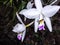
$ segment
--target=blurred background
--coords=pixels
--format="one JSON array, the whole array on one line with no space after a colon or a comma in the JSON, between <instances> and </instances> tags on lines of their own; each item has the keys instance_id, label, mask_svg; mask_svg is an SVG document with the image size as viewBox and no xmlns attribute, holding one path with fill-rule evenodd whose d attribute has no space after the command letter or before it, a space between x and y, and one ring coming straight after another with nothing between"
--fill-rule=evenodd
<instances>
[{"instance_id":1,"label":"blurred background","mask_svg":"<svg viewBox=\"0 0 60 45\"><path fill-rule=\"evenodd\" d=\"M18 11L18 12L23 9L25 9L27 4L30 0L0 0L0 45L60 45L60 10L58 11L56 15L51 18L53 28L53 32L48 32L50 31L46 28L48 27L44 27L47 29L44 31L38 31L36 34L34 31L34 25L33 27L34 24L31 26L27 28L27 30L25 38L23 42L19 41L16 36L17 36L17 34L13 32L12 31L13 27L19 22L20 23L17 18L16 15L16 11ZM42 0L43 7L44 6L49 4L53 1L55 0ZM25 24L27 24L31 22L32 21L34 20L27 19L25 23L23 17L25 16L21 16L22 19ZM60 5L60 0L59 0L54 4L59 5Z\"/></svg>"}]
</instances>

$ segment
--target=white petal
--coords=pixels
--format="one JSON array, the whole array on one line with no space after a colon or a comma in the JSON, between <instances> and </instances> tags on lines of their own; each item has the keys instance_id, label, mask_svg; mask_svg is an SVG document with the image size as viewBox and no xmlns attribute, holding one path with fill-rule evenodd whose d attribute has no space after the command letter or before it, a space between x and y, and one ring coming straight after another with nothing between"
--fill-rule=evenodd
<instances>
[{"instance_id":1,"label":"white petal","mask_svg":"<svg viewBox=\"0 0 60 45\"><path fill-rule=\"evenodd\" d=\"M26 28L24 32L23 33L21 42L22 41L23 42L25 36L26 30Z\"/></svg>"},{"instance_id":2,"label":"white petal","mask_svg":"<svg viewBox=\"0 0 60 45\"><path fill-rule=\"evenodd\" d=\"M50 32L52 32L52 25L50 19L51 18L45 17L44 16L44 20Z\"/></svg>"},{"instance_id":3,"label":"white petal","mask_svg":"<svg viewBox=\"0 0 60 45\"><path fill-rule=\"evenodd\" d=\"M17 24L14 26L12 31L18 33L24 31L26 27L24 25L17 23L19 24Z\"/></svg>"},{"instance_id":4,"label":"white petal","mask_svg":"<svg viewBox=\"0 0 60 45\"><path fill-rule=\"evenodd\" d=\"M26 19L28 18L24 17L24 21L26 21Z\"/></svg>"},{"instance_id":5,"label":"white petal","mask_svg":"<svg viewBox=\"0 0 60 45\"><path fill-rule=\"evenodd\" d=\"M42 5L41 0L33 0L35 1L35 5L38 10L41 11L42 7Z\"/></svg>"},{"instance_id":6,"label":"white petal","mask_svg":"<svg viewBox=\"0 0 60 45\"><path fill-rule=\"evenodd\" d=\"M32 4L30 0L27 5L27 9L29 9L33 7L33 2Z\"/></svg>"},{"instance_id":7,"label":"white petal","mask_svg":"<svg viewBox=\"0 0 60 45\"><path fill-rule=\"evenodd\" d=\"M38 23L39 23L37 18L35 19L34 28L35 32L37 32L38 28Z\"/></svg>"},{"instance_id":8,"label":"white petal","mask_svg":"<svg viewBox=\"0 0 60 45\"><path fill-rule=\"evenodd\" d=\"M42 20L43 18L43 16L40 12L39 20Z\"/></svg>"},{"instance_id":9,"label":"white petal","mask_svg":"<svg viewBox=\"0 0 60 45\"><path fill-rule=\"evenodd\" d=\"M16 15L18 19L22 24L22 25L26 26L25 25L17 12L16 11Z\"/></svg>"},{"instance_id":10,"label":"white petal","mask_svg":"<svg viewBox=\"0 0 60 45\"><path fill-rule=\"evenodd\" d=\"M49 6L45 6L42 11L43 15L47 17L52 17L53 16L59 11L60 7L60 6L57 6L53 5L55 6L47 5Z\"/></svg>"},{"instance_id":11,"label":"white petal","mask_svg":"<svg viewBox=\"0 0 60 45\"><path fill-rule=\"evenodd\" d=\"M59 0L55 0L49 5L52 5L58 1Z\"/></svg>"},{"instance_id":12,"label":"white petal","mask_svg":"<svg viewBox=\"0 0 60 45\"><path fill-rule=\"evenodd\" d=\"M34 9L23 10L18 14L22 14L26 17L30 19L34 19L38 17L40 13L39 11L33 8Z\"/></svg>"},{"instance_id":13,"label":"white petal","mask_svg":"<svg viewBox=\"0 0 60 45\"><path fill-rule=\"evenodd\" d=\"M25 11L26 13L27 9L24 9L20 11L19 14L24 14Z\"/></svg>"}]
</instances>

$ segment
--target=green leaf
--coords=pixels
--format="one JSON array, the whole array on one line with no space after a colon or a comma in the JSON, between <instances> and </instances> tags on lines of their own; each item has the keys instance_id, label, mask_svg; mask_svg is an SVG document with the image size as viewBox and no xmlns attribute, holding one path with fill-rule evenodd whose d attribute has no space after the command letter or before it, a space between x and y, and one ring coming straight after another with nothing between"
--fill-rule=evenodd
<instances>
[{"instance_id":1,"label":"green leaf","mask_svg":"<svg viewBox=\"0 0 60 45\"><path fill-rule=\"evenodd\" d=\"M0 0L0 2L5 2L7 0Z\"/></svg>"},{"instance_id":2,"label":"green leaf","mask_svg":"<svg viewBox=\"0 0 60 45\"><path fill-rule=\"evenodd\" d=\"M10 4L12 7L13 0L10 0Z\"/></svg>"},{"instance_id":3,"label":"green leaf","mask_svg":"<svg viewBox=\"0 0 60 45\"><path fill-rule=\"evenodd\" d=\"M21 10L25 8L23 7L25 7L27 2L22 1L20 5L19 6L18 12L19 11Z\"/></svg>"}]
</instances>

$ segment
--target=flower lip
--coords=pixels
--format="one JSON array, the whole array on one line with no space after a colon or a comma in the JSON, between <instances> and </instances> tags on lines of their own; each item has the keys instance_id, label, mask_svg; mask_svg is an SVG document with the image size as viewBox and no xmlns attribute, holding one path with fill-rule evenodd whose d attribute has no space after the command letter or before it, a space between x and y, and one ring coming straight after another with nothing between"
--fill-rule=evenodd
<instances>
[{"instance_id":1,"label":"flower lip","mask_svg":"<svg viewBox=\"0 0 60 45\"><path fill-rule=\"evenodd\" d=\"M44 25L40 26L39 25L39 30L45 30Z\"/></svg>"},{"instance_id":2,"label":"flower lip","mask_svg":"<svg viewBox=\"0 0 60 45\"><path fill-rule=\"evenodd\" d=\"M22 35L20 34L17 35L18 40L21 40L22 39Z\"/></svg>"}]
</instances>

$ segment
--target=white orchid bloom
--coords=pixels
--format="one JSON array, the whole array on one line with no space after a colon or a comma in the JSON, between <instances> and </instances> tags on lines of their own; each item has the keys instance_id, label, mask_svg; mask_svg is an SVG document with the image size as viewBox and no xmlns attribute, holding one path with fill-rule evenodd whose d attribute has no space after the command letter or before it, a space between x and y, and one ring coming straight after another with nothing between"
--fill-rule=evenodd
<instances>
[{"instance_id":1,"label":"white orchid bloom","mask_svg":"<svg viewBox=\"0 0 60 45\"><path fill-rule=\"evenodd\" d=\"M26 26L25 25L19 16L17 12L16 11L16 15L18 19L22 24L17 23L13 28L13 30L12 31L16 33L18 33L17 38L22 41L23 41L25 36L26 30ZM27 10L28 9L32 8L33 4L33 3L30 2L32 1L28 2L27 6ZM33 22L28 25L27 26L31 25L32 23L33 25Z\"/></svg>"},{"instance_id":2,"label":"white orchid bloom","mask_svg":"<svg viewBox=\"0 0 60 45\"><path fill-rule=\"evenodd\" d=\"M41 13L44 17L45 18L43 18L50 32L52 32L52 27L51 22L49 17L51 17L55 15L58 11L60 8L60 6L53 5L53 7L52 4L53 4L57 1L58 0L56 0L49 5L48 5L44 7L42 7L42 5L41 0L35 0L35 3L36 7Z\"/></svg>"},{"instance_id":3,"label":"white orchid bloom","mask_svg":"<svg viewBox=\"0 0 60 45\"><path fill-rule=\"evenodd\" d=\"M24 25L17 23L13 28L13 30L11 31L18 33L17 38L22 41L24 40L25 35L26 31L26 27ZM22 39L21 40L21 38L22 38Z\"/></svg>"},{"instance_id":4,"label":"white orchid bloom","mask_svg":"<svg viewBox=\"0 0 60 45\"><path fill-rule=\"evenodd\" d=\"M38 26L38 20L40 20L44 19L45 22L50 32L52 32L52 27L51 22L49 17L51 17L55 15L58 11L60 8L60 6L53 5L52 7L52 5L48 5L44 7L42 7L42 5L41 0L34 0L36 8L29 9L25 9L19 12L19 14L21 14L30 19L35 19L35 32L37 32ZM44 23L43 24L44 26Z\"/></svg>"},{"instance_id":5,"label":"white orchid bloom","mask_svg":"<svg viewBox=\"0 0 60 45\"><path fill-rule=\"evenodd\" d=\"M22 24L18 23L14 26L12 31L16 33L18 33L17 38L23 42L25 36L26 30L26 26L25 25L19 16L17 12L16 11L16 15L18 19Z\"/></svg>"}]
</instances>

